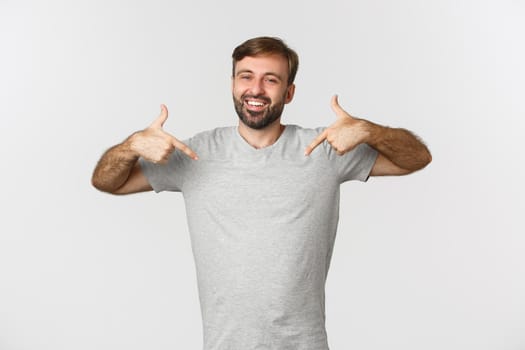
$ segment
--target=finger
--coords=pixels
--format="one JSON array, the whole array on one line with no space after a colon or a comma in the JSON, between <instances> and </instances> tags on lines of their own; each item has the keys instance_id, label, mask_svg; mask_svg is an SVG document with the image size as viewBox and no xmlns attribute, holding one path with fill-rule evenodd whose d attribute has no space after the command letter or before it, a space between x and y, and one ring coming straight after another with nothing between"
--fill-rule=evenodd
<instances>
[{"instance_id":1,"label":"finger","mask_svg":"<svg viewBox=\"0 0 525 350\"><path fill-rule=\"evenodd\" d=\"M157 118L150 126L150 127L160 129L162 128L168 117L168 112L167 107L163 104L161 104L161 112L159 116Z\"/></svg>"},{"instance_id":2,"label":"finger","mask_svg":"<svg viewBox=\"0 0 525 350\"><path fill-rule=\"evenodd\" d=\"M331 103L331 107L338 119L355 118L352 116L341 107L338 102L338 95L334 95L332 98Z\"/></svg>"},{"instance_id":3,"label":"finger","mask_svg":"<svg viewBox=\"0 0 525 350\"><path fill-rule=\"evenodd\" d=\"M338 117L344 116L346 113L339 104L338 101L338 95L334 95L331 100L331 107L334 112L337 116Z\"/></svg>"},{"instance_id":4,"label":"finger","mask_svg":"<svg viewBox=\"0 0 525 350\"><path fill-rule=\"evenodd\" d=\"M305 151L305 155L307 156L310 155L313 150L327 138L327 129L325 129L322 133L317 136L307 147Z\"/></svg>"},{"instance_id":5,"label":"finger","mask_svg":"<svg viewBox=\"0 0 525 350\"><path fill-rule=\"evenodd\" d=\"M172 140L172 142L175 148L180 150L186 154L188 156L194 160L198 160L198 157L196 153L190 148L186 145L180 141L173 137Z\"/></svg>"}]
</instances>

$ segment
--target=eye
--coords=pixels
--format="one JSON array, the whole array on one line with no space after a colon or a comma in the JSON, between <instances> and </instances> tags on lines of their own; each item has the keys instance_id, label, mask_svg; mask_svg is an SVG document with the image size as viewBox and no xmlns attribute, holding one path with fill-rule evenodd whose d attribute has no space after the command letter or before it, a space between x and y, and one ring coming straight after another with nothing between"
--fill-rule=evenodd
<instances>
[{"instance_id":1,"label":"eye","mask_svg":"<svg viewBox=\"0 0 525 350\"><path fill-rule=\"evenodd\" d=\"M250 80L251 78L251 76L249 75L241 75L240 74L239 79L244 80Z\"/></svg>"},{"instance_id":2,"label":"eye","mask_svg":"<svg viewBox=\"0 0 525 350\"><path fill-rule=\"evenodd\" d=\"M267 78L266 77L266 81L271 84L277 84L278 82L279 81L275 78L269 78L271 77Z\"/></svg>"}]
</instances>

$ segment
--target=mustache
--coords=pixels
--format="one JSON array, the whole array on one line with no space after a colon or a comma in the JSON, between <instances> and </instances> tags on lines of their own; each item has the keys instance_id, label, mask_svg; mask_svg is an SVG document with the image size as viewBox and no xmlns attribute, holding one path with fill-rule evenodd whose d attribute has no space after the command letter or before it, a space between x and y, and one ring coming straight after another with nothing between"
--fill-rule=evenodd
<instances>
[{"instance_id":1,"label":"mustache","mask_svg":"<svg viewBox=\"0 0 525 350\"><path fill-rule=\"evenodd\" d=\"M255 95L245 94L241 96L241 99L244 100L248 98L252 99L256 99L261 100L269 104L271 104L271 100L269 97L262 95Z\"/></svg>"}]
</instances>

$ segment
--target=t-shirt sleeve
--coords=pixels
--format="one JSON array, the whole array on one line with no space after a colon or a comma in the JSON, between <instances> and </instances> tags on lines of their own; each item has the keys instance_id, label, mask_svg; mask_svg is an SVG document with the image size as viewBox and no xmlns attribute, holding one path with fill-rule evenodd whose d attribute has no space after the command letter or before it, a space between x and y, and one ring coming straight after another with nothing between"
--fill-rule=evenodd
<instances>
[{"instance_id":1,"label":"t-shirt sleeve","mask_svg":"<svg viewBox=\"0 0 525 350\"><path fill-rule=\"evenodd\" d=\"M341 183L353 180L363 181L364 182L368 180L372 168L375 163L378 153L376 150L367 144L361 144L343 155L338 155L336 151L331 146L327 141L324 141L323 145L330 161L333 165Z\"/></svg>"},{"instance_id":2,"label":"t-shirt sleeve","mask_svg":"<svg viewBox=\"0 0 525 350\"><path fill-rule=\"evenodd\" d=\"M170 156L166 164L157 164L146 160L142 158L139 158L139 163L143 173L153 189L156 192L168 191L181 192L184 180L186 168L187 168L187 157L179 150L175 150Z\"/></svg>"}]
</instances>

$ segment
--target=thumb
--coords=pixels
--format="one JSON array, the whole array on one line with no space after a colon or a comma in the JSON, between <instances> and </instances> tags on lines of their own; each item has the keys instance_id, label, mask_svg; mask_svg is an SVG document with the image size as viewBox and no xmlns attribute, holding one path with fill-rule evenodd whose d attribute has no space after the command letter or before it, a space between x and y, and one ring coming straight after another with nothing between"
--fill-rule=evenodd
<instances>
[{"instance_id":1,"label":"thumb","mask_svg":"<svg viewBox=\"0 0 525 350\"><path fill-rule=\"evenodd\" d=\"M168 117L168 112L167 107L163 104L161 104L161 112L159 116L157 118L150 126L151 128L162 129L162 128Z\"/></svg>"},{"instance_id":2,"label":"thumb","mask_svg":"<svg viewBox=\"0 0 525 350\"><path fill-rule=\"evenodd\" d=\"M338 95L334 95L331 100L331 107L334 112L338 118L342 118L340 117L344 116L345 112L339 104L338 101Z\"/></svg>"},{"instance_id":3,"label":"thumb","mask_svg":"<svg viewBox=\"0 0 525 350\"><path fill-rule=\"evenodd\" d=\"M351 118L353 119L354 117L352 116L341 107L338 102L338 95L334 95L332 98L331 103L331 107L338 119L344 119Z\"/></svg>"}]
</instances>

